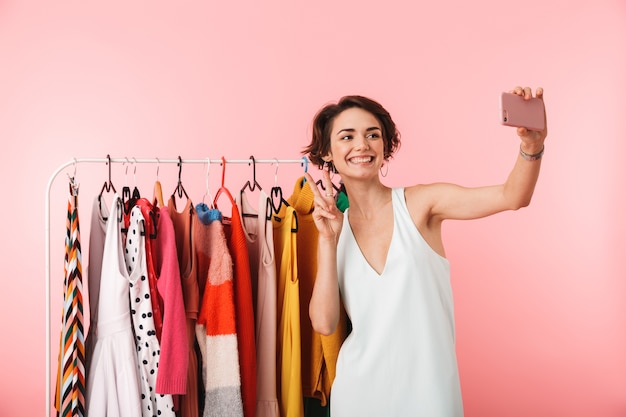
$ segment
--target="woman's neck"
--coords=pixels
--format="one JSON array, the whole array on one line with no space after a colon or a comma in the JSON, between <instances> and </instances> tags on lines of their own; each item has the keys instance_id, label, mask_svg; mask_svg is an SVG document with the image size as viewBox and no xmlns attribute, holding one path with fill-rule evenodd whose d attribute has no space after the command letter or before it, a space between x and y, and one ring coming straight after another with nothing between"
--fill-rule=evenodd
<instances>
[{"instance_id":1,"label":"woman's neck","mask_svg":"<svg viewBox=\"0 0 626 417\"><path fill-rule=\"evenodd\" d=\"M383 184L379 180L366 182L358 181L344 181L344 185L347 193L350 206L350 211L351 215L356 215L362 217L370 217L375 214L387 203L391 201L391 189Z\"/></svg>"}]
</instances>

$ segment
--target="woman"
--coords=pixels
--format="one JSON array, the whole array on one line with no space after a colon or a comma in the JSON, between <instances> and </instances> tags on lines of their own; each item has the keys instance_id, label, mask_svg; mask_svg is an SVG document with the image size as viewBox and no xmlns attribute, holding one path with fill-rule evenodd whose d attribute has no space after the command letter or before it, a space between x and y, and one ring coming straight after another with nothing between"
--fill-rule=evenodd
<instances>
[{"instance_id":1,"label":"woman","mask_svg":"<svg viewBox=\"0 0 626 417\"><path fill-rule=\"evenodd\" d=\"M352 324L352 331L341 348L330 399L332 416L463 416L463 410L456 358L452 294L449 279L449 264L446 258L441 234L442 224L445 219L476 219L507 210L516 210L529 204L538 178L547 130L533 131L521 127L516 130L521 142L518 158L506 181L499 185L471 188L445 183L423 184L391 189L380 182L379 173L399 145L399 134L388 112L377 102L361 96L348 96L321 109L314 119L312 141L305 150L312 162L340 174L349 199L349 207L343 214L336 208L329 171L324 172L324 191L319 190L309 173L306 178L315 196L314 221L319 231L317 273L309 310L313 329L324 335L332 334L339 319L340 303L344 305ZM532 89L517 87L512 92L527 99L532 98ZM538 88L535 96L543 99L543 90Z\"/></svg>"}]
</instances>

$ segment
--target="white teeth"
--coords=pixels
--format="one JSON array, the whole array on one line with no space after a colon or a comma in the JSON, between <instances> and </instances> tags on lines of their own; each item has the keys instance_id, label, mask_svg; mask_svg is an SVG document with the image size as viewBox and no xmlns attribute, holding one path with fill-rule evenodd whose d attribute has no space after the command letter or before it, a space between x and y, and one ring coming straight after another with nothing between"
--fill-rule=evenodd
<instances>
[{"instance_id":1,"label":"white teeth","mask_svg":"<svg viewBox=\"0 0 626 417\"><path fill-rule=\"evenodd\" d=\"M373 159L370 157L356 157L351 159L351 161L354 163L366 163L371 161Z\"/></svg>"}]
</instances>

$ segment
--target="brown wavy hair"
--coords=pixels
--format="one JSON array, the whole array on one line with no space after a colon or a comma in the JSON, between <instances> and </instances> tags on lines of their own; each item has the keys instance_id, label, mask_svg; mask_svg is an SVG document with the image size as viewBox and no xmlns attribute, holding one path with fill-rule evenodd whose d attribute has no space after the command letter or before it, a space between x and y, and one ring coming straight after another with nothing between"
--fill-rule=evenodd
<instances>
[{"instance_id":1,"label":"brown wavy hair","mask_svg":"<svg viewBox=\"0 0 626 417\"><path fill-rule=\"evenodd\" d=\"M339 114L348 109L353 108L360 108L373 114L381 125L382 134L384 142L384 158L386 162L391 158L400 145L400 133L397 128L388 111L379 103L369 98L356 95L343 96L337 103L329 104L320 109L313 119L311 143L301 152L305 155L307 155L310 161L322 168L326 162L322 158L330 152L330 143L331 131L334 120ZM329 166L332 171L336 172L334 166Z\"/></svg>"}]
</instances>

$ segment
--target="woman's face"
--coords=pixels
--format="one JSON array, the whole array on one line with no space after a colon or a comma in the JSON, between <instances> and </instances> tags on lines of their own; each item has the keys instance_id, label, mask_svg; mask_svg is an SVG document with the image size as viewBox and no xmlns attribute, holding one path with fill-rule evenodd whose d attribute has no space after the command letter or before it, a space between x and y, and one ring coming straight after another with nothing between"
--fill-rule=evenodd
<instances>
[{"instance_id":1,"label":"woman's face","mask_svg":"<svg viewBox=\"0 0 626 417\"><path fill-rule=\"evenodd\" d=\"M330 145L330 151L325 159L332 162L342 177L351 176L362 178L377 174L384 161L384 143L381 125L377 118L371 113L362 108L348 108L335 117L331 130Z\"/></svg>"}]
</instances>

